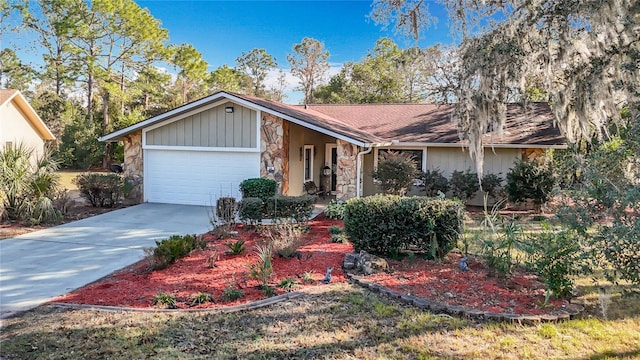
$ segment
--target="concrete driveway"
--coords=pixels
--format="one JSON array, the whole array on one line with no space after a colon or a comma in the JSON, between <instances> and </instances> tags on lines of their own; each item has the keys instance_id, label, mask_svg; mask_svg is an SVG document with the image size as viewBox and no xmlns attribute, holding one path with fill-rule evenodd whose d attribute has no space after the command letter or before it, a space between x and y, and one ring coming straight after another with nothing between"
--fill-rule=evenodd
<instances>
[{"instance_id":1,"label":"concrete driveway","mask_svg":"<svg viewBox=\"0 0 640 360\"><path fill-rule=\"evenodd\" d=\"M175 234L200 234L210 230L207 207L145 203L62 225L26 234L10 239L0 240L0 318L8 316L15 312L33 308L55 297L69 292L137 261L144 256L143 248L155 246L155 241L163 239Z\"/></svg>"}]
</instances>

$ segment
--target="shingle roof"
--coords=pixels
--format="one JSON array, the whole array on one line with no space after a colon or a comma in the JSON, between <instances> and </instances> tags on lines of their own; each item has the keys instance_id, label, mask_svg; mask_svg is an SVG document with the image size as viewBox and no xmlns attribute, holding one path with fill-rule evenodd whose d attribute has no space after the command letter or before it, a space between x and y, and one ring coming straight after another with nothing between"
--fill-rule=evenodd
<instances>
[{"instance_id":1,"label":"shingle roof","mask_svg":"<svg viewBox=\"0 0 640 360\"><path fill-rule=\"evenodd\" d=\"M413 104L361 104L359 105L307 105L308 109L340 120L348 125L365 131L383 140L389 141L396 140L400 142L414 142L436 144L462 144L456 124L451 120L453 105ZM507 119L502 136L498 136L497 132L491 133L485 136L486 143L495 144L546 145L561 145L565 143L563 138L558 128L554 126L553 116L548 105L541 103L528 104L526 109L519 105L513 104L508 106Z\"/></svg>"},{"instance_id":2,"label":"shingle roof","mask_svg":"<svg viewBox=\"0 0 640 360\"><path fill-rule=\"evenodd\" d=\"M107 141L118 139L129 133L190 111L196 108L224 98L234 101L250 103L263 110L324 133L341 136L351 142L364 144L397 142L451 145L462 145L456 125L451 120L452 105L413 104L308 105L290 105L253 96L226 92L218 92L138 123L104 136L100 140ZM507 113L507 123L504 128L503 136L492 134L487 135L485 143L541 146L564 145L564 139L553 123L553 116L548 105L534 102L526 110L518 105L509 105Z\"/></svg>"}]
</instances>

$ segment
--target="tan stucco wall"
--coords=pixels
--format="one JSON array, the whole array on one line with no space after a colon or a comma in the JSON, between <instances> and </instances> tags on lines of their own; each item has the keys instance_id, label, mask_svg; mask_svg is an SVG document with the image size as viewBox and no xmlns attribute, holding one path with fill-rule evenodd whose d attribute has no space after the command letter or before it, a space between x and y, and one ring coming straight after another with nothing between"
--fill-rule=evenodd
<instances>
[{"instance_id":1,"label":"tan stucco wall","mask_svg":"<svg viewBox=\"0 0 640 360\"><path fill-rule=\"evenodd\" d=\"M320 177L322 169L325 165L325 154L326 144L336 144L335 138L322 134L295 124L290 124L289 159L290 159L289 168L289 190L288 195L300 195L304 193L304 176L303 161L300 157L300 149L306 145L314 145L315 151L313 165L313 181L320 187Z\"/></svg>"},{"instance_id":2,"label":"tan stucco wall","mask_svg":"<svg viewBox=\"0 0 640 360\"><path fill-rule=\"evenodd\" d=\"M33 148L34 148L37 153L42 153L45 144L40 135L27 119L26 115L11 101L10 101L0 107L0 147L4 147L7 142L11 142L14 146L20 143Z\"/></svg>"}]
</instances>

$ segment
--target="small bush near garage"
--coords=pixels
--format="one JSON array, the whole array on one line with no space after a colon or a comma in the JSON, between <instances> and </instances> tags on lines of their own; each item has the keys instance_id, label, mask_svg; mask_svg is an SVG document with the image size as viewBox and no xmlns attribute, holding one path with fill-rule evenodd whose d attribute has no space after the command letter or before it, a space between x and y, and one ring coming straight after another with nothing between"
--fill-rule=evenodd
<instances>
[{"instance_id":1,"label":"small bush near garage","mask_svg":"<svg viewBox=\"0 0 640 360\"><path fill-rule=\"evenodd\" d=\"M277 189L277 182L271 179L257 178L250 178L252 179L247 179L241 182L240 186L240 190L244 198L255 198L266 199L275 196Z\"/></svg>"},{"instance_id":2,"label":"small bush near garage","mask_svg":"<svg viewBox=\"0 0 640 360\"><path fill-rule=\"evenodd\" d=\"M236 199L233 197L222 197L217 199L216 206L216 214L220 222L225 223L230 223L234 221L236 216Z\"/></svg>"},{"instance_id":3,"label":"small bush near garage","mask_svg":"<svg viewBox=\"0 0 640 360\"><path fill-rule=\"evenodd\" d=\"M259 222L262 218L263 200L259 198L253 197L244 197L238 204L238 214L241 221L246 223L255 224Z\"/></svg>"},{"instance_id":4,"label":"small bush near garage","mask_svg":"<svg viewBox=\"0 0 640 360\"><path fill-rule=\"evenodd\" d=\"M152 256L151 267L155 269L162 269L173 263L180 258L185 256L195 249L206 249L206 241L200 237L194 234L192 235L186 235L182 236L178 235L174 235L167 239L160 241L156 241L156 247L153 251Z\"/></svg>"},{"instance_id":5,"label":"small bush near garage","mask_svg":"<svg viewBox=\"0 0 640 360\"><path fill-rule=\"evenodd\" d=\"M316 198L315 196L307 195L300 196L275 196L264 201L264 213L266 218L277 219L293 219L297 222L305 222L309 220L313 211Z\"/></svg>"},{"instance_id":6,"label":"small bush near garage","mask_svg":"<svg viewBox=\"0 0 640 360\"><path fill-rule=\"evenodd\" d=\"M372 175L375 180L380 182L380 187L385 194L401 195L405 195L407 191L411 186L415 178L419 173L412 156L408 154L399 152L389 151L380 155L381 158L377 166Z\"/></svg>"},{"instance_id":7,"label":"small bush near garage","mask_svg":"<svg viewBox=\"0 0 640 360\"><path fill-rule=\"evenodd\" d=\"M131 190L131 186L124 177L114 174L92 173L88 173L77 176L73 181L78 187L82 196L88 200L94 207L113 207L121 203Z\"/></svg>"},{"instance_id":8,"label":"small bush near garage","mask_svg":"<svg viewBox=\"0 0 640 360\"><path fill-rule=\"evenodd\" d=\"M346 202L344 216L345 231L356 249L363 250L380 255L396 256L403 250L419 251L431 258L441 258L453 249L462 231L464 208L462 203L454 200L438 199L423 197L404 197L388 195L375 195L375 196L351 199Z\"/></svg>"}]
</instances>

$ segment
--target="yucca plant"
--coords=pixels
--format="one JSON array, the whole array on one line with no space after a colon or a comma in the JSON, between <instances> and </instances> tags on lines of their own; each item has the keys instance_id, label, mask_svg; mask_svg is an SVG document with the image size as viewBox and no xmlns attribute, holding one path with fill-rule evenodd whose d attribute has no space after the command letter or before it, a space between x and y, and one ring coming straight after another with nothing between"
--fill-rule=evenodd
<instances>
[{"instance_id":1,"label":"yucca plant","mask_svg":"<svg viewBox=\"0 0 640 360\"><path fill-rule=\"evenodd\" d=\"M273 272L272 259L272 248L268 245L260 245L256 247L256 252L258 256L258 262L250 266L250 271L251 277L261 282L261 284L263 287L268 285L268 279L272 276Z\"/></svg>"},{"instance_id":2,"label":"yucca plant","mask_svg":"<svg viewBox=\"0 0 640 360\"><path fill-rule=\"evenodd\" d=\"M62 215L54 206L51 200L58 191L58 181L59 177L56 172L59 166L57 162L52 158L52 150L46 146L41 154L35 154L34 148L21 143L14 146L7 146L0 150L0 200L4 206L7 217L14 220L27 221L33 224L58 221Z\"/></svg>"}]
</instances>

